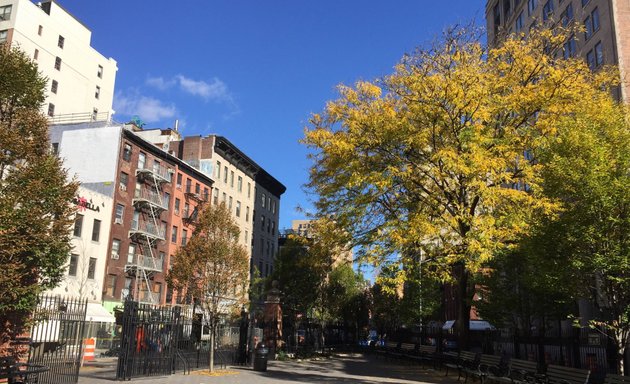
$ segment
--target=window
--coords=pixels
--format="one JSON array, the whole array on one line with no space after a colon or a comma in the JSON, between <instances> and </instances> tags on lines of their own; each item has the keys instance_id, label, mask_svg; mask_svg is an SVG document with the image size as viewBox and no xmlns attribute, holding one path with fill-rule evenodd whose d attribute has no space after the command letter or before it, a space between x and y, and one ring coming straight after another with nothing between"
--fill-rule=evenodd
<instances>
[{"instance_id":1,"label":"window","mask_svg":"<svg viewBox=\"0 0 630 384\"><path fill-rule=\"evenodd\" d=\"M187 178L186 182L186 186L185 191L187 193L191 193L192 187L192 182L190 178Z\"/></svg>"},{"instance_id":2,"label":"window","mask_svg":"<svg viewBox=\"0 0 630 384\"><path fill-rule=\"evenodd\" d=\"M82 230L83 216L84 215L77 214L75 218L73 235L76 237L81 237Z\"/></svg>"},{"instance_id":3,"label":"window","mask_svg":"<svg viewBox=\"0 0 630 384\"><path fill-rule=\"evenodd\" d=\"M131 228L135 230L137 230L139 227L140 213L141 212L134 210L132 219ZM140 189L138 184L137 186L136 193L139 193Z\"/></svg>"},{"instance_id":4,"label":"window","mask_svg":"<svg viewBox=\"0 0 630 384\"><path fill-rule=\"evenodd\" d=\"M263 193L262 192L261 199L261 204L262 208L265 208L266 199L266 195Z\"/></svg>"},{"instance_id":5,"label":"window","mask_svg":"<svg viewBox=\"0 0 630 384\"><path fill-rule=\"evenodd\" d=\"M8 5L0 7L0 21L5 21L10 20L11 16L12 9L12 5Z\"/></svg>"},{"instance_id":6,"label":"window","mask_svg":"<svg viewBox=\"0 0 630 384\"><path fill-rule=\"evenodd\" d=\"M214 205L218 205L219 190L215 188L213 191L213 203Z\"/></svg>"},{"instance_id":7,"label":"window","mask_svg":"<svg viewBox=\"0 0 630 384\"><path fill-rule=\"evenodd\" d=\"M115 223L118 224L122 224L124 212L124 206L120 204L117 204L116 208L115 217Z\"/></svg>"},{"instance_id":8,"label":"window","mask_svg":"<svg viewBox=\"0 0 630 384\"><path fill-rule=\"evenodd\" d=\"M91 117L93 121L96 121L98 116L98 110L97 108L93 108L92 115Z\"/></svg>"},{"instance_id":9,"label":"window","mask_svg":"<svg viewBox=\"0 0 630 384\"><path fill-rule=\"evenodd\" d=\"M60 57L56 57L55 60L54 68L57 70L60 70L61 66L62 60Z\"/></svg>"},{"instance_id":10,"label":"window","mask_svg":"<svg viewBox=\"0 0 630 384\"><path fill-rule=\"evenodd\" d=\"M263 215L261 215L261 228L264 232L265 226L265 216Z\"/></svg>"},{"instance_id":11,"label":"window","mask_svg":"<svg viewBox=\"0 0 630 384\"><path fill-rule=\"evenodd\" d=\"M114 297L114 293L117 280L117 276L115 275L108 275L107 278L106 295L110 297Z\"/></svg>"},{"instance_id":12,"label":"window","mask_svg":"<svg viewBox=\"0 0 630 384\"><path fill-rule=\"evenodd\" d=\"M132 148L130 144L126 143L124 144L123 153L123 160L127 161L128 162L130 161L132 153Z\"/></svg>"},{"instance_id":13,"label":"window","mask_svg":"<svg viewBox=\"0 0 630 384\"><path fill-rule=\"evenodd\" d=\"M576 42L575 38L572 34L564 44L563 47L563 55L564 59L567 59L575 56L577 48L576 47Z\"/></svg>"},{"instance_id":14,"label":"window","mask_svg":"<svg viewBox=\"0 0 630 384\"><path fill-rule=\"evenodd\" d=\"M195 186L195 194L200 195L201 190L200 188L200 184L198 183L196 183Z\"/></svg>"},{"instance_id":15,"label":"window","mask_svg":"<svg viewBox=\"0 0 630 384\"><path fill-rule=\"evenodd\" d=\"M500 7L499 3L498 3L494 5L493 10L494 30L494 34L498 33L501 23Z\"/></svg>"},{"instance_id":16,"label":"window","mask_svg":"<svg viewBox=\"0 0 630 384\"><path fill-rule=\"evenodd\" d=\"M276 201L274 201L276 200L272 201L272 213L275 214L276 212Z\"/></svg>"},{"instance_id":17,"label":"window","mask_svg":"<svg viewBox=\"0 0 630 384\"><path fill-rule=\"evenodd\" d=\"M574 16L573 13L572 3L569 3L565 10L562 13L560 19L561 19L561 23L563 27L568 27L569 23L572 21Z\"/></svg>"},{"instance_id":18,"label":"window","mask_svg":"<svg viewBox=\"0 0 630 384\"><path fill-rule=\"evenodd\" d=\"M168 192L164 192L164 197L163 206L167 208L167 210L170 206L170 194Z\"/></svg>"},{"instance_id":19,"label":"window","mask_svg":"<svg viewBox=\"0 0 630 384\"><path fill-rule=\"evenodd\" d=\"M543 20L545 21L549 19L552 15L554 10L553 5L553 0L549 0L544 4L543 9Z\"/></svg>"},{"instance_id":20,"label":"window","mask_svg":"<svg viewBox=\"0 0 630 384\"><path fill-rule=\"evenodd\" d=\"M71 254L68 269L68 275L71 276L77 276L78 262L78 258L80 257L76 254Z\"/></svg>"},{"instance_id":21,"label":"window","mask_svg":"<svg viewBox=\"0 0 630 384\"><path fill-rule=\"evenodd\" d=\"M175 199L174 210L176 215L179 215L180 206L180 202L181 202L179 198L177 198Z\"/></svg>"},{"instance_id":22,"label":"window","mask_svg":"<svg viewBox=\"0 0 630 384\"><path fill-rule=\"evenodd\" d=\"M89 261L87 277L89 279L94 279L95 277L95 273L97 258L91 257L90 257Z\"/></svg>"},{"instance_id":23,"label":"window","mask_svg":"<svg viewBox=\"0 0 630 384\"><path fill-rule=\"evenodd\" d=\"M223 182L227 184L228 178L228 170L227 166L224 166L224 171Z\"/></svg>"},{"instance_id":24,"label":"window","mask_svg":"<svg viewBox=\"0 0 630 384\"><path fill-rule=\"evenodd\" d=\"M100 233L101 221L97 219L94 219L92 231L92 241L98 242L100 238Z\"/></svg>"},{"instance_id":25,"label":"window","mask_svg":"<svg viewBox=\"0 0 630 384\"><path fill-rule=\"evenodd\" d=\"M244 241L246 245L248 242L248 232L246 229L244 232Z\"/></svg>"},{"instance_id":26,"label":"window","mask_svg":"<svg viewBox=\"0 0 630 384\"><path fill-rule=\"evenodd\" d=\"M58 47L62 49L64 48L65 38L63 36L59 35L58 40Z\"/></svg>"},{"instance_id":27,"label":"window","mask_svg":"<svg viewBox=\"0 0 630 384\"><path fill-rule=\"evenodd\" d=\"M230 211L231 212L232 207L233 203L233 199L232 196L230 196L228 202L228 208Z\"/></svg>"},{"instance_id":28,"label":"window","mask_svg":"<svg viewBox=\"0 0 630 384\"><path fill-rule=\"evenodd\" d=\"M0 32L0 44L6 42L6 41L8 38L8 30L3 30L1 31Z\"/></svg>"},{"instance_id":29,"label":"window","mask_svg":"<svg viewBox=\"0 0 630 384\"><path fill-rule=\"evenodd\" d=\"M102 65L98 65L98 67L97 74L98 78L102 78L103 74L103 67Z\"/></svg>"},{"instance_id":30,"label":"window","mask_svg":"<svg viewBox=\"0 0 630 384\"><path fill-rule=\"evenodd\" d=\"M235 213L236 217L240 217L241 206L241 202L239 201L237 201L236 204L236 209Z\"/></svg>"},{"instance_id":31,"label":"window","mask_svg":"<svg viewBox=\"0 0 630 384\"><path fill-rule=\"evenodd\" d=\"M237 181L237 188L238 192L242 192L242 182L243 180L241 176L238 176Z\"/></svg>"},{"instance_id":32,"label":"window","mask_svg":"<svg viewBox=\"0 0 630 384\"><path fill-rule=\"evenodd\" d=\"M160 174L161 164L158 160L154 159L153 165L152 169L154 173L159 174Z\"/></svg>"},{"instance_id":33,"label":"window","mask_svg":"<svg viewBox=\"0 0 630 384\"><path fill-rule=\"evenodd\" d=\"M524 15L522 10L517 17L515 23L515 31L518 33L522 31L524 22Z\"/></svg>"},{"instance_id":34,"label":"window","mask_svg":"<svg viewBox=\"0 0 630 384\"><path fill-rule=\"evenodd\" d=\"M43 27L44 26L40 25L38 27L38 35L41 36L43 32Z\"/></svg>"},{"instance_id":35,"label":"window","mask_svg":"<svg viewBox=\"0 0 630 384\"><path fill-rule=\"evenodd\" d=\"M267 218L267 232L270 233L271 233L271 222L270 218Z\"/></svg>"},{"instance_id":36,"label":"window","mask_svg":"<svg viewBox=\"0 0 630 384\"><path fill-rule=\"evenodd\" d=\"M52 117L54 116L55 106L54 104L50 103L49 102L48 109L48 116Z\"/></svg>"},{"instance_id":37,"label":"window","mask_svg":"<svg viewBox=\"0 0 630 384\"><path fill-rule=\"evenodd\" d=\"M188 237L188 232L185 228L184 230L183 228L182 233L181 245L184 246L186 245Z\"/></svg>"},{"instance_id":38,"label":"window","mask_svg":"<svg viewBox=\"0 0 630 384\"><path fill-rule=\"evenodd\" d=\"M183 211L184 218L188 218L190 213L190 207L189 203L185 203L184 208L184 213Z\"/></svg>"},{"instance_id":39,"label":"window","mask_svg":"<svg viewBox=\"0 0 630 384\"><path fill-rule=\"evenodd\" d=\"M269 195L267 198L267 209L270 210L271 208L271 199Z\"/></svg>"},{"instance_id":40,"label":"window","mask_svg":"<svg viewBox=\"0 0 630 384\"><path fill-rule=\"evenodd\" d=\"M226 203L227 197L226 193L224 193L226 192L222 193L222 202L225 203Z\"/></svg>"},{"instance_id":41,"label":"window","mask_svg":"<svg viewBox=\"0 0 630 384\"><path fill-rule=\"evenodd\" d=\"M56 80L52 80L51 85L51 92L55 94L57 94L58 88L58 82Z\"/></svg>"},{"instance_id":42,"label":"window","mask_svg":"<svg viewBox=\"0 0 630 384\"><path fill-rule=\"evenodd\" d=\"M179 173L177 174L176 183L176 187L180 189L181 189L182 183L182 179L183 177L181 173Z\"/></svg>"},{"instance_id":43,"label":"window","mask_svg":"<svg viewBox=\"0 0 630 384\"><path fill-rule=\"evenodd\" d=\"M275 221L272 221L271 232L272 235L275 235Z\"/></svg>"},{"instance_id":44,"label":"window","mask_svg":"<svg viewBox=\"0 0 630 384\"><path fill-rule=\"evenodd\" d=\"M139 153L139 154L137 166L138 169L143 169L145 168L146 158L146 154L142 152Z\"/></svg>"},{"instance_id":45,"label":"window","mask_svg":"<svg viewBox=\"0 0 630 384\"><path fill-rule=\"evenodd\" d=\"M592 27L592 31L593 33L597 32L600 28L600 24L599 13L598 8L595 8L591 13Z\"/></svg>"},{"instance_id":46,"label":"window","mask_svg":"<svg viewBox=\"0 0 630 384\"><path fill-rule=\"evenodd\" d=\"M119 189L122 191L126 191L128 186L128 174L124 172L121 172L120 174L119 185Z\"/></svg>"},{"instance_id":47,"label":"window","mask_svg":"<svg viewBox=\"0 0 630 384\"><path fill-rule=\"evenodd\" d=\"M234 171L230 171L230 187L233 188L234 186Z\"/></svg>"},{"instance_id":48,"label":"window","mask_svg":"<svg viewBox=\"0 0 630 384\"><path fill-rule=\"evenodd\" d=\"M531 16L535 10L535 9L537 5L537 0L528 0L528 16Z\"/></svg>"},{"instance_id":49,"label":"window","mask_svg":"<svg viewBox=\"0 0 630 384\"><path fill-rule=\"evenodd\" d=\"M95 91L95 98L98 99L100 98L100 93L101 89L100 86L96 86Z\"/></svg>"},{"instance_id":50,"label":"window","mask_svg":"<svg viewBox=\"0 0 630 384\"><path fill-rule=\"evenodd\" d=\"M178 228L177 226L173 226L172 228L171 241L172 243L176 243L177 241L177 236Z\"/></svg>"},{"instance_id":51,"label":"window","mask_svg":"<svg viewBox=\"0 0 630 384\"><path fill-rule=\"evenodd\" d=\"M51 143L52 149L52 154L57 155L59 154L59 143Z\"/></svg>"},{"instance_id":52,"label":"window","mask_svg":"<svg viewBox=\"0 0 630 384\"><path fill-rule=\"evenodd\" d=\"M111 254L112 258L113 258L117 259L120 251L120 246L121 244L120 240L116 239L113 239L112 241Z\"/></svg>"},{"instance_id":53,"label":"window","mask_svg":"<svg viewBox=\"0 0 630 384\"><path fill-rule=\"evenodd\" d=\"M132 243L129 244L127 259L127 263L133 264L134 262L134 258L136 250L136 245Z\"/></svg>"},{"instance_id":54,"label":"window","mask_svg":"<svg viewBox=\"0 0 630 384\"><path fill-rule=\"evenodd\" d=\"M207 201L209 197L209 192L208 188L204 188L203 196L202 197L204 201Z\"/></svg>"},{"instance_id":55,"label":"window","mask_svg":"<svg viewBox=\"0 0 630 384\"><path fill-rule=\"evenodd\" d=\"M219 180L221 176L221 163L222 162L218 161L216 163L216 180Z\"/></svg>"},{"instance_id":56,"label":"window","mask_svg":"<svg viewBox=\"0 0 630 384\"><path fill-rule=\"evenodd\" d=\"M595 66L598 67L602 65L604 60L603 53L603 49L601 41L596 44L594 48L595 54Z\"/></svg>"},{"instance_id":57,"label":"window","mask_svg":"<svg viewBox=\"0 0 630 384\"><path fill-rule=\"evenodd\" d=\"M250 198L251 196L251 185L248 181L247 186L247 197Z\"/></svg>"},{"instance_id":58,"label":"window","mask_svg":"<svg viewBox=\"0 0 630 384\"><path fill-rule=\"evenodd\" d=\"M39 52L38 48L37 50L36 48L34 51L34 57L33 55L34 60L38 60Z\"/></svg>"},{"instance_id":59,"label":"window","mask_svg":"<svg viewBox=\"0 0 630 384\"><path fill-rule=\"evenodd\" d=\"M248 222L249 220L249 216L250 210L249 206L246 207L245 216L245 221Z\"/></svg>"}]
</instances>

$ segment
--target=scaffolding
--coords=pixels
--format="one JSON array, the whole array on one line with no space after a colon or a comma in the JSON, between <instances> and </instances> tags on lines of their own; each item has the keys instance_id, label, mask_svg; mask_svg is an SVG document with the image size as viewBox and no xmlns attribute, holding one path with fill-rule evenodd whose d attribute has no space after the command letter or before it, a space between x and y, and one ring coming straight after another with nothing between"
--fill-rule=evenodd
<instances>
[{"instance_id":1,"label":"scaffolding","mask_svg":"<svg viewBox=\"0 0 630 384\"><path fill-rule=\"evenodd\" d=\"M158 255L157 246L159 242L165 241L166 227L161 220L161 214L168 209L168 203L164 198L162 188L164 184L171 182L171 173L156 161L151 168L138 168L136 172L137 182L132 203L135 209L133 221L129 233L130 240L136 245L135 254L129 255L125 268L125 273L134 279L133 297L139 302L159 304L160 298L155 294L152 283L154 274L163 272L164 256Z\"/></svg>"}]
</instances>

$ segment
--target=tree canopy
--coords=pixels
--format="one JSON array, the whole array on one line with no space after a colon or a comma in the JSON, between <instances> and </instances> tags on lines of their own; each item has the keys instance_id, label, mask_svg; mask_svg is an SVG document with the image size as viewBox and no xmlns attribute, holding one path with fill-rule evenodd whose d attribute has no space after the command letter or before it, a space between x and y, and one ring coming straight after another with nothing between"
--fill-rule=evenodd
<instances>
[{"instance_id":1,"label":"tree canopy","mask_svg":"<svg viewBox=\"0 0 630 384\"><path fill-rule=\"evenodd\" d=\"M51 153L46 119L39 110L45 98L44 91L46 80L38 73L37 66L22 52L4 45L0 49L0 261L4 271L0 276L0 345L4 345L9 339L20 334L40 292L57 285L63 277L64 266L70 253L70 231L74 210L70 204L76 192L77 184L68 180L60 159Z\"/></svg>"},{"instance_id":2,"label":"tree canopy","mask_svg":"<svg viewBox=\"0 0 630 384\"><path fill-rule=\"evenodd\" d=\"M181 294L187 294L194 298L200 305L211 329L211 337L210 370L213 370L214 335L219 317L237 314L245 303L248 284L249 260L246 249L238 242L240 231L224 203L217 205L204 205L195 223L195 228L192 236L185 246L179 248L172 263L172 267L167 277L169 283Z\"/></svg>"},{"instance_id":3,"label":"tree canopy","mask_svg":"<svg viewBox=\"0 0 630 384\"><path fill-rule=\"evenodd\" d=\"M441 281L454 283L458 290L457 319L460 334L466 338L475 277L499 251L511 246L527 231L533 214L552 214L559 209L558 201L542 194L539 163L534 154L545 138L556 134L558 118L568 117L585 108L596 109L611 98L607 90L618 78L606 69L593 74L582 60L557 60L555 56L568 36L561 31L533 30L527 39L512 38L495 48L485 48L474 33L464 30L451 30L433 47L405 56L392 74L376 81L361 81L352 86L339 86L340 98L328 103L323 113L313 115L303 141L313 151L309 187L317 197L316 206L320 215L330 217L350 234L365 259L379 266L393 255L407 265L417 260L428 265L427 272Z\"/></svg>"}]
</instances>

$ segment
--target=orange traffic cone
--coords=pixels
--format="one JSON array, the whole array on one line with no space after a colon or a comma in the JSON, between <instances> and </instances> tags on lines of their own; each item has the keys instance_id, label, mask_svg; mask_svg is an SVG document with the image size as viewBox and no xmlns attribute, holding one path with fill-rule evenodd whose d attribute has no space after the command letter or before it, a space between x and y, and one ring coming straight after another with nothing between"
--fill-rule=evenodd
<instances>
[{"instance_id":1,"label":"orange traffic cone","mask_svg":"<svg viewBox=\"0 0 630 384\"><path fill-rule=\"evenodd\" d=\"M85 346L84 351L83 362L90 361L94 361L95 359L95 342L96 342L95 338L89 338L84 340L84 344Z\"/></svg>"}]
</instances>

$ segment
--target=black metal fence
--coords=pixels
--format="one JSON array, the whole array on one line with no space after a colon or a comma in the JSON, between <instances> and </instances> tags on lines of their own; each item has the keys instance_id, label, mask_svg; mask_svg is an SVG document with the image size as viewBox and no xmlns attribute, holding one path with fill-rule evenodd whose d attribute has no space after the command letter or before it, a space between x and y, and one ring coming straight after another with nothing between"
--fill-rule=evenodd
<instances>
[{"instance_id":1,"label":"black metal fence","mask_svg":"<svg viewBox=\"0 0 630 384\"><path fill-rule=\"evenodd\" d=\"M203 318L203 314L190 307L181 307L159 306L126 301L122 318L122 328L116 376L117 380L128 380L135 377L146 376L167 375L180 371L208 368L210 360L210 331ZM215 347L214 364L220 366L225 366L235 362L238 348L239 336L239 327L220 326L215 337Z\"/></svg>"},{"instance_id":2,"label":"black metal fence","mask_svg":"<svg viewBox=\"0 0 630 384\"><path fill-rule=\"evenodd\" d=\"M35 323L31 331L28 364L44 365L50 369L46 372L40 373L38 379L39 384L51 384L74 383L78 382L79 370L81 365L83 352L83 341L87 303L86 299L66 298L55 296L41 296L33 314Z\"/></svg>"}]
</instances>

